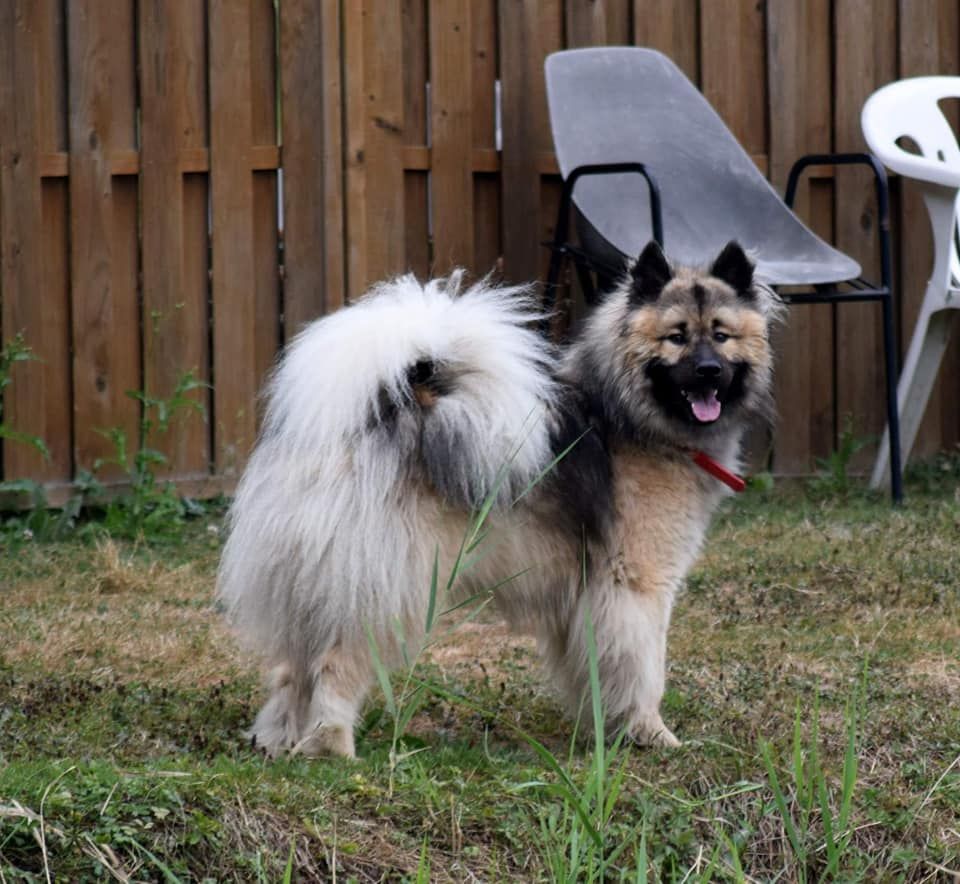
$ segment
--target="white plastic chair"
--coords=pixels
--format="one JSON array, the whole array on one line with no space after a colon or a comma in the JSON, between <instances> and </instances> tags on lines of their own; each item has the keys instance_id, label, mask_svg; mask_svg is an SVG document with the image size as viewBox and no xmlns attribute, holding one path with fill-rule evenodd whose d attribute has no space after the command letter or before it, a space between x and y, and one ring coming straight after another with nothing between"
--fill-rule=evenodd
<instances>
[{"instance_id":1,"label":"white plastic chair","mask_svg":"<svg viewBox=\"0 0 960 884\"><path fill-rule=\"evenodd\" d=\"M960 305L960 256L958 252L958 220L960 184L960 148L957 137L938 104L943 98L960 98L960 77L933 76L906 79L886 85L869 97L862 110L861 123L865 138L871 150L890 170L917 182L928 210L934 241L933 267L899 381L897 393L903 463L909 458L948 340L951 323ZM880 448L870 483L876 488L889 473L889 430ZM899 142L909 138L921 153L912 152Z\"/></svg>"}]
</instances>

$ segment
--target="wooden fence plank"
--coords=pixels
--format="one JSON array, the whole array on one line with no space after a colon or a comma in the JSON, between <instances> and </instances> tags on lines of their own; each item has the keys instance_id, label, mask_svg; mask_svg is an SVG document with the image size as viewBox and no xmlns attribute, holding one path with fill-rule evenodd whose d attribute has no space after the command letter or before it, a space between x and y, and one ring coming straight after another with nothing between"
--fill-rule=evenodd
<instances>
[{"instance_id":1,"label":"wooden fence plank","mask_svg":"<svg viewBox=\"0 0 960 884\"><path fill-rule=\"evenodd\" d=\"M71 476L71 418L69 392L69 336L65 281L66 205L64 188L55 183L45 188L40 180L39 153L58 149L63 128L58 119L64 109L53 104L63 93L45 83L40 71L63 72L63 58L50 55L63 42L61 13L53 3L15 0L0 5L0 265L0 289L2 293L2 333L5 341L20 333L39 359L16 366L13 381L4 394L4 422L13 429L42 438L51 453L46 460L32 446L8 440L3 449L4 479L28 477L40 481L66 480Z\"/></svg>"},{"instance_id":2,"label":"wooden fence plank","mask_svg":"<svg viewBox=\"0 0 960 884\"><path fill-rule=\"evenodd\" d=\"M694 83L700 84L700 17L698 0L635 0L633 7L634 41L636 45L657 49L672 59Z\"/></svg>"},{"instance_id":3,"label":"wooden fence plank","mask_svg":"<svg viewBox=\"0 0 960 884\"><path fill-rule=\"evenodd\" d=\"M562 188L562 182L553 149L553 141L549 121L544 70L545 59L549 54L564 48L563 40L564 36L563 0L542 0L538 5L538 20L536 24L538 38L537 54L530 60L529 81L534 91L534 119L536 136L534 146L537 152L537 170L540 174L539 180L540 222L536 235L536 252L538 268L535 279L542 280L547 276L550 257L549 252L542 244L553 239ZM542 161L547 156L550 161L544 169ZM558 323L556 331L562 331Z\"/></svg>"},{"instance_id":4,"label":"wooden fence plank","mask_svg":"<svg viewBox=\"0 0 960 884\"><path fill-rule=\"evenodd\" d=\"M541 182L538 173L538 152L552 150L552 144L546 104L543 65L546 54L562 47L562 7L558 0L536 4L513 0L502 0L499 9L502 127L501 187L503 196L502 237L504 252L504 273L511 281L524 282L540 278L547 259L540 244L545 237L544 225L550 208L541 200Z\"/></svg>"},{"instance_id":5,"label":"wooden fence plank","mask_svg":"<svg viewBox=\"0 0 960 884\"><path fill-rule=\"evenodd\" d=\"M431 98L432 212L434 249L433 273L442 274L455 267L472 267L474 263L474 194L471 161L473 143L472 126L472 65L463 63L471 55L471 0L431 0L429 7L429 31Z\"/></svg>"},{"instance_id":6,"label":"wooden fence plank","mask_svg":"<svg viewBox=\"0 0 960 884\"><path fill-rule=\"evenodd\" d=\"M565 28L565 44L567 48L584 47L598 45L626 45L632 42L632 36L630 25L631 0L610 0L604 3L597 3L592 0L565 0L564 6Z\"/></svg>"},{"instance_id":7,"label":"wooden fence plank","mask_svg":"<svg viewBox=\"0 0 960 884\"><path fill-rule=\"evenodd\" d=\"M805 153L830 152L831 80L829 0L778 1L767 4L767 78L770 90L770 180L782 195L792 163ZM835 425L833 406L833 309L828 305L803 305L790 310L787 326L777 340L776 400L780 405L775 435L774 470L781 474L807 474L813 469L815 456L826 456L833 448ZM814 196L815 179L805 178L796 203L797 212L811 227L831 216L830 190ZM830 229L817 231L830 240Z\"/></svg>"},{"instance_id":8,"label":"wooden fence plank","mask_svg":"<svg viewBox=\"0 0 960 884\"><path fill-rule=\"evenodd\" d=\"M402 3L403 77L403 95L404 117L403 133L404 199L404 249L407 268L422 279L430 276L432 253L430 206L430 186L431 152L428 143L428 105L427 96L430 60L427 10L428 0L406 0ZM423 154L424 161L414 169L406 162L414 151Z\"/></svg>"},{"instance_id":9,"label":"wooden fence plank","mask_svg":"<svg viewBox=\"0 0 960 884\"><path fill-rule=\"evenodd\" d=\"M347 37L345 53L348 149L346 162L348 269L348 293L355 298L374 282L405 269L404 190L402 159L404 128L403 77L397 75L402 69L402 15L399 0L375 3L370 0L357 1L343 7Z\"/></svg>"},{"instance_id":10,"label":"wooden fence plank","mask_svg":"<svg viewBox=\"0 0 960 884\"><path fill-rule=\"evenodd\" d=\"M283 159L284 263L283 299L285 335L292 336L304 323L342 305L345 299L345 262L343 212L344 188L342 165L341 21L339 0L285 0L280 6L280 67Z\"/></svg>"},{"instance_id":11,"label":"wooden fence plank","mask_svg":"<svg viewBox=\"0 0 960 884\"><path fill-rule=\"evenodd\" d=\"M251 105L252 140L250 155L253 183L254 338L256 387L260 387L273 363L283 339L280 284L278 177L276 169L259 169L256 162L257 152L278 151L277 105L278 61L277 57L278 11L271 2L253 2L251 6ZM248 407L255 412L255 405L252 401Z\"/></svg>"},{"instance_id":12,"label":"wooden fence plank","mask_svg":"<svg viewBox=\"0 0 960 884\"><path fill-rule=\"evenodd\" d=\"M866 149L860 126L860 111L868 95L896 76L896 10L893 1L871 2L864 0L837 0L834 6L835 59L834 86L836 101L834 112L835 148L840 151L861 151ZM876 304L846 305L837 310L837 406L841 433L851 421L851 430L858 438L877 440L885 423L884 368L880 310ZM837 170L836 235L838 248L858 259L867 278L878 278L877 216L872 175L859 169ZM850 466L855 470L869 470L876 450L875 444L866 445L855 457Z\"/></svg>"},{"instance_id":13,"label":"wooden fence plank","mask_svg":"<svg viewBox=\"0 0 960 884\"><path fill-rule=\"evenodd\" d=\"M252 138L252 98L250 5L228 0L211 0L209 8L211 197L213 234L212 253L214 456L217 472L230 474L240 469L255 438L255 399L258 383L257 368L253 196L253 177L250 165L249 149Z\"/></svg>"},{"instance_id":14,"label":"wooden fence plank","mask_svg":"<svg viewBox=\"0 0 960 884\"><path fill-rule=\"evenodd\" d=\"M766 153L766 116L767 103L764 58L764 25L763 8L753 0L712 0L701 5L701 91L748 152L753 155ZM712 34L724 32L723 41L713 39Z\"/></svg>"},{"instance_id":15,"label":"wooden fence plank","mask_svg":"<svg viewBox=\"0 0 960 884\"><path fill-rule=\"evenodd\" d=\"M496 0L475 0L471 3L472 115L471 125L474 151L492 152L498 163L496 172L499 173L499 156L496 152L497 143L496 120L497 44L497 21ZM474 165L474 264L472 269L479 275L486 275L497 266L502 252L500 234L501 223L499 174L477 172Z\"/></svg>"},{"instance_id":16,"label":"wooden fence plank","mask_svg":"<svg viewBox=\"0 0 960 884\"><path fill-rule=\"evenodd\" d=\"M144 386L151 396L169 397L184 374L191 370L198 379L209 382L208 314L208 239L207 232L208 186L206 174L183 174L179 160L181 150L207 146L205 22L203 5L140 0L139 19L141 126L142 273L144 328ZM176 475L205 473L210 461L209 436L205 422L189 414L171 428L168 438L151 440L168 456L170 472ZM209 415L209 395L195 394Z\"/></svg>"},{"instance_id":17,"label":"wooden fence plank","mask_svg":"<svg viewBox=\"0 0 960 884\"><path fill-rule=\"evenodd\" d=\"M50 315L44 317L44 370L46 374L45 401L42 406L46 416L46 439L50 452L50 466L55 469L54 481L71 478L73 417L70 405L70 336L69 303L70 294L68 189L66 181L43 181L41 193L43 229L38 233L43 241L43 286ZM57 0L39 0L37 72L42 72L38 86L39 148L41 152L66 148L68 141L66 86L67 73L65 5Z\"/></svg>"},{"instance_id":18,"label":"wooden fence plank","mask_svg":"<svg viewBox=\"0 0 960 884\"><path fill-rule=\"evenodd\" d=\"M68 45L70 87L70 220L73 353L73 400L76 419L73 456L78 467L92 469L98 459L115 455L112 442L102 433L106 429L120 429L131 443L138 439L140 404L126 393L141 388L139 312L137 301L137 210L135 181L120 179L120 193L116 199L110 157L113 151L136 147L133 27L133 8L130 2L110 6L82 0L69 6ZM98 474L104 481L120 478L125 471L118 465L110 465ZM129 35L131 40L116 40L117 32Z\"/></svg>"},{"instance_id":19,"label":"wooden fence plank","mask_svg":"<svg viewBox=\"0 0 960 884\"><path fill-rule=\"evenodd\" d=\"M536 234L540 225L540 183L536 168L535 149L538 135L535 82L541 74L532 60L540 56L535 5L516 0L501 0L499 10L502 137L501 180L503 206L502 225L504 274L510 281L523 282L537 278L539 269L539 258Z\"/></svg>"}]
</instances>

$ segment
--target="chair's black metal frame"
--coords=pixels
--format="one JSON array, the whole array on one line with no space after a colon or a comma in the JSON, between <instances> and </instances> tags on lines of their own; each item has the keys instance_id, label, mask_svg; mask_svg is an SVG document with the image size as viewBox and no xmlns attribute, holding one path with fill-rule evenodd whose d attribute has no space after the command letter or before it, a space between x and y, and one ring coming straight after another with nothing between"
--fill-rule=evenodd
<instances>
[{"instance_id":1,"label":"chair's black metal frame","mask_svg":"<svg viewBox=\"0 0 960 884\"><path fill-rule=\"evenodd\" d=\"M789 173L784 202L792 210L798 182L805 169L811 166L861 164L871 168L874 175L878 214L878 232L880 256L880 284L876 285L862 278L812 286L811 290L780 293L787 304L837 304L871 301L881 302L885 368L886 405L890 438L891 495L895 503L900 503L903 497L899 418L897 404L897 362L891 263L889 193L887 178L884 168L872 155L864 153L809 154L797 160ZM650 195L651 229L655 240L664 247L661 194L653 173L641 162L581 165L573 169L564 181L553 239L545 244L551 251L545 295L546 307L552 308L564 261L568 258L573 260L577 275L587 301L593 304L598 292L592 276L615 278L623 272L623 267L613 266L570 241L569 230L574 188L578 180L584 176L630 173L640 174L646 180Z\"/></svg>"}]
</instances>

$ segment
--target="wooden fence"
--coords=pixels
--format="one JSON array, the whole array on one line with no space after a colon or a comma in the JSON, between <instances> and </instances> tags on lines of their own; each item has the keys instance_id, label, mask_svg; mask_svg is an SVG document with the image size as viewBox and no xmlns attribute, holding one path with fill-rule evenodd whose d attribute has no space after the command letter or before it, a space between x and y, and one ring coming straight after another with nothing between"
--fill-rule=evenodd
<instances>
[{"instance_id":1,"label":"wooden fence","mask_svg":"<svg viewBox=\"0 0 960 884\"><path fill-rule=\"evenodd\" d=\"M50 458L10 441L2 451L3 478L31 477L65 488L77 471L114 452L102 430L120 427L135 441L143 406L128 390L166 397L187 370L210 385L197 393L207 417L183 420L159 443L183 487L217 488L236 474L255 436L257 389L280 344L305 321L339 306L375 279L410 268L421 276L460 264L482 273L499 262L508 279L542 278L559 189L545 105L542 65L546 54L563 47L633 43L663 49L692 77L778 188L795 156L812 151L863 149L858 111L874 88L899 76L960 71L960 17L956 0L395 0L0 0L0 290L3 339L20 332L40 359L18 365L4 399L4 421L46 440ZM809 472L816 457L828 454L849 417L857 435L878 434L883 422L878 311L871 307L795 307L780 344L779 411L773 464L782 473ZM821 234L873 267L875 216L869 179L861 172L823 170L801 193L800 210ZM896 254L903 329L909 334L929 267L931 250L924 212L916 193L894 181ZM920 454L955 445L960 435L960 347L952 348L917 445Z\"/></svg>"}]
</instances>

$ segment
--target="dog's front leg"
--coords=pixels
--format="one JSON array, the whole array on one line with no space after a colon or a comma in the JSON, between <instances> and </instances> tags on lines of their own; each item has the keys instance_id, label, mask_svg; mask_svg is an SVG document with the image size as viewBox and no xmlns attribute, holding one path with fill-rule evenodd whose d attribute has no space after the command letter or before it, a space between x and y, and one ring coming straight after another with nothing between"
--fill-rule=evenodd
<instances>
[{"instance_id":1,"label":"dog's front leg","mask_svg":"<svg viewBox=\"0 0 960 884\"><path fill-rule=\"evenodd\" d=\"M673 581L648 579L642 583L614 580L597 591L585 595L581 601L581 619L589 616L593 619L599 678L606 719L611 726L625 728L630 737L640 744L675 747L680 743L662 720L659 709L665 686L666 640L674 594Z\"/></svg>"}]
</instances>

